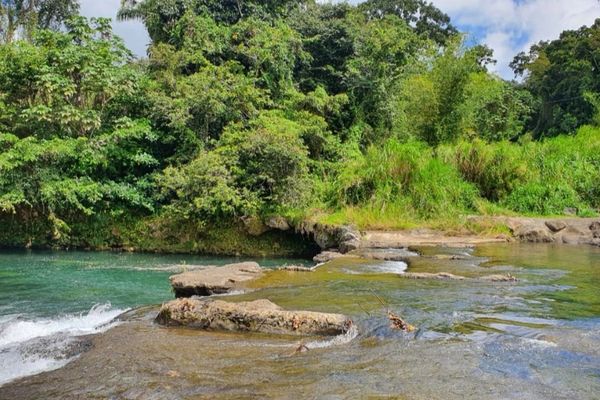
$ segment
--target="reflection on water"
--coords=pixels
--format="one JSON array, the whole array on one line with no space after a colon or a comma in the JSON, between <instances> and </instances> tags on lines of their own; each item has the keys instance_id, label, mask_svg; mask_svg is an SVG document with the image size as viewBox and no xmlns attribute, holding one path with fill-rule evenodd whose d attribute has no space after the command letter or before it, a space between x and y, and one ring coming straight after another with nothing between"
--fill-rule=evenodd
<instances>
[{"instance_id":1,"label":"reflection on water","mask_svg":"<svg viewBox=\"0 0 600 400\"><path fill-rule=\"evenodd\" d=\"M432 399L597 399L600 392L600 248L513 244L482 246L473 251L466 249L429 249L424 256L408 260L408 272L445 272L472 277L508 272L520 279L515 283L497 283L478 281L433 281L400 279L395 272L381 267L386 262L355 259L340 259L313 272L276 271L253 283L253 292L229 297L232 301L267 298L287 308L347 313L355 320L359 332L352 340L325 341L311 337L302 342L311 350L298 353L299 339L256 335L208 332L160 327L151 322L156 309L130 313L126 321L104 333L92 337L92 348L62 368L0 387L0 398L108 398L141 399L320 398L331 399L382 398ZM390 329L385 313L388 308L419 328L414 333L403 333Z\"/></svg>"}]
</instances>

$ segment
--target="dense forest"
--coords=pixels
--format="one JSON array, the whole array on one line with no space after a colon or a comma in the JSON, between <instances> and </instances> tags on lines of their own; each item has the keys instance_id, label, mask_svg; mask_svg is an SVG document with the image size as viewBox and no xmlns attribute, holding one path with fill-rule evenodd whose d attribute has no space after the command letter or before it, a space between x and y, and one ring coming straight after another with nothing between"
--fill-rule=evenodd
<instances>
[{"instance_id":1,"label":"dense forest","mask_svg":"<svg viewBox=\"0 0 600 400\"><path fill-rule=\"evenodd\" d=\"M529 52L516 55L511 66L519 79L508 82L487 71L494 54L485 45L468 46L447 15L424 0L371 0L355 5L283 0L123 0L118 17L142 20L152 40L146 58L136 59L111 29L111 20L80 17L76 0L1 0L0 5L0 244L14 246L128 247L179 251L246 252L244 246L287 246L270 233L264 233L270 244L261 244L245 233L259 234L268 218L283 217L297 228L307 221L385 229L419 225L440 226L461 225L468 214L596 215L600 205L600 18L593 26L563 32L559 39L534 45Z\"/></svg>"}]
</instances>

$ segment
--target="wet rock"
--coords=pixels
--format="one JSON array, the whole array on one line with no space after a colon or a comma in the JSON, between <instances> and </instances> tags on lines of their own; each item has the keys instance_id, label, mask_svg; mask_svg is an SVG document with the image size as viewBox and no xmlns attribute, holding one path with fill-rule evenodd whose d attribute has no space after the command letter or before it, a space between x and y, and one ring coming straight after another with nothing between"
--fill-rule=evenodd
<instances>
[{"instance_id":1,"label":"wet rock","mask_svg":"<svg viewBox=\"0 0 600 400\"><path fill-rule=\"evenodd\" d=\"M519 280L511 274L501 275L503 274L496 274L498 275L493 275L483 276L475 279L477 280L495 282L515 282Z\"/></svg>"},{"instance_id":2,"label":"wet rock","mask_svg":"<svg viewBox=\"0 0 600 400\"><path fill-rule=\"evenodd\" d=\"M398 249L374 249L366 250L355 253L361 257L369 259L388 261L402 261L407 262L411 258L418 257L419 254L406 248L400 248Z\"/></svg>"},{"instance_id":3,"label":"wet rock","mask_svg":"<svg viewBox=\"0 0 600 400\"><path fill-rule=\"evenodd\" d=\"M428 273L406 272L408 273L399 274L400 277L410 279L421 279L444 280L463 280L467 279L466 277L455 275L451 273L446 272L434 273Z\"/></svg>"},{"instance_id":4,"label":"wet rock","mask_svg":"<svg viewBox=\"0 0 600 400\"><path fill-rule=\"evenodd\" d=\"M246 302L235 303L218 300L178 299L163 305L155 321L161 324L171 326L184 326L203 329L243 332L259 332L271 334L310 335L339 335L347 332L352 325L352 321L343 315L306 311L288 311L265 299Z\"/></svg>"},{"instance_id":5,"label":"wet rock","mask_svg":"<svg viewBox=\"0 0 600 400\"><path fill-rule=\"evenodd\" d=\"M558 232L564 230L567 226L565 222L560 220L549 220L545 222L545 225L553 232Z\"/></svg>"},{"instance_id":6,"label":"wet rock","mask_svg":"<svg viewBox=\"0 0 600 400\"><path fill-rule=\"evenodd\" d=\"M283 217L279 216L274 216L267 218L265 222L265 225L270 228L275 229L282 231L287 231L292 228L291 227L287 220Z\"/></svg>"},{"instance_id":7,"label":"wet rock","mask_svg":"<svg viewBox=\"0 0 600 400\"><path fill-rule=\"evenodd\" d=\"M263 271L261 267L255 262L244 262L246 263L231 264L221 267L210 267L205 269L186 272L171 276L170 281L176 297L207 296L215 294L223 294L235 289L239 288L242 283L256 279L262 275Z\"/></svg>"},{"instance_id":8,"label":"wet rock","mask_svg":"<svg viewBox=\"0 0 600 400\"><path fill-rule=\"evenodd\" d=\"M426 273L406 272L408 273L399 274L400 277L410 279L419 279L442 280L458 280L456 281L472 280L494 282L516 282L518 279L510 274L503 275L499 274L495 275L490 275L474 278L470 278L446 272L432 273Z\"/></svg>"},{"instance_id":9,"label":"wet rock","mask_svg":"<svg viewBox=\"0 0 600 400\"><path fill-rule=\"evenodd\" d=\"M294 272L314 272L314 268L302 266L290 265L292 266L283 266L276 269L278 270Z\"/></svg>"},{"instance_id":10,"label":"wet rock","mask_svg":"<svg viewBox=\"0 0 600 400\"><path fill-rule=\"evenodd\" d=\"M314 261L320 264L325 263L330 261L345 256L341 253L336 251L324 251L320 253L313 257L313 261Z\"/></svg>"},{"instance_id":11,"label":"wet rock","mask_svg":"<svg viewBox=\"0 0 600 400\"><path fill-rule=\"evenodd\" d=\"M449 261L456 260L467 260L472 258L471 256L455 254L433 254L435 255L428 256L426 257L441 260L451 260Z\"/></svg>"}]
</instances>

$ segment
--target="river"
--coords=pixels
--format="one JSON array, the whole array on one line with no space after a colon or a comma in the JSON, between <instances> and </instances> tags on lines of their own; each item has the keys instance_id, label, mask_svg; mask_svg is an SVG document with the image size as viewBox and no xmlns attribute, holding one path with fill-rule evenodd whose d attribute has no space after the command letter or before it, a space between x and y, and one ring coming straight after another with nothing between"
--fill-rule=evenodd
<instances>
[{"instance_id":1,"label":"river","mask_svg":"<svg viewBox=\"0 0 600 400\"><path fill-rule=\"evenodd\" d=\"M155 305L172 298L167 276L198 264L221 265L235 260L193 256L66 252L1 252L0 260L0 399L61 398L174 399L187 398L291 398L347 399L366 398L459 399L597 399L600 392L600 249L595 247L511 244L460 248L419 248L423 256L410 258L408 266L402 262L341 259L320 267L313 273L277 271L252 284L254 291L229 297L232 301L267 298L286 308L346 313L354 319L358 331L330 340L315 338L300 339L265 335L204 332L180 328L166 328L154 325ZM413 272L447 272L468 277L511 273L519 282L451 281L411 280L398 277L405 270ZM385 311L392 311L419 328L407 334L391 329ZM265 267L298 263L302 260L256 260ZM295 352L301 343L310 351Z\"/></svg>"}]
</instances>

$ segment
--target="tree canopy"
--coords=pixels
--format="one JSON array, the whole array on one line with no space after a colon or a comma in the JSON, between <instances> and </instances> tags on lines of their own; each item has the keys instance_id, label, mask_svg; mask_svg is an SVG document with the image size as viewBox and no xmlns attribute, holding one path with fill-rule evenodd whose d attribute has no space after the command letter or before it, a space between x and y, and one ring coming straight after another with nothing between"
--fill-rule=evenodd
<instances>
[{"instance_id":1,"label":"tree canopy","mask_svg":"<svg viewBox=\"0 0 600 400\"><path fill-rule=\"evenodd\" d=\"M151 218L199 228L282 215L298 219L311 215L352 215L350 222L367 212L385 220L413 215L424 218L478 211L486 202L520 212L555 212L564 206L587 210L597 206L599 160L593 151L576 153L571 146L598 142L583 124L600 124L599 24L563 33L557 41L540 43L514 60L515 71L525 77L522 84L506 81L487 71L494 54L485 46L468 46L443 12L423 0L370 0L359 5L292 1L124 0L118 17L142 19L151 37L147 58L136 60L112 31L110 20L75 17L78 2L51 0L32 2L2 1L0 20L3 42L0 46L0 215L28 226L43 226L51 242L69 243L72 226L91 221L118 221L121 217ZM569 142L535 143L530 140L561 133L572 133L578 129L583 132ZM537 196L548 200L544 208L531 199Z\"/></svg>"}]
</instances>

